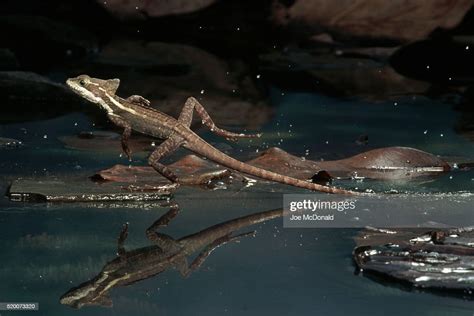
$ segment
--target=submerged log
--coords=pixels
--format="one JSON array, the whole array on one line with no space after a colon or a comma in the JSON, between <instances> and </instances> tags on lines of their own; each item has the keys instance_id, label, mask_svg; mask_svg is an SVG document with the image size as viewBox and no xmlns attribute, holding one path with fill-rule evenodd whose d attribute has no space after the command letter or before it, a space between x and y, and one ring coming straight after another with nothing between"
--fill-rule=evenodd
<instances>
[{"instance_id":1,"label":"submerged log","mask_svg":"<svg viewBox=\"0 0 474 316\"><path fill-rule=\"evenodd\" d=\"M11 201L24 202L98 202L121 201L150 201L167 199L172 193L178 185L168 183L154 186L152 190L132 190L129 186L124 186L119 183L108 183L104 184L96 183L92 183L86 179L67 178L59 179L48 179L41 178L39 179L19 179L13 182L9 190L8 195Z\"/></svg>"},{"instance_id":2,"label":"submerged log","mask_svg":"<svg viewBox=\"0 0 474 316\"><path fill-rule=\"evenodd\" d=\"M299 179L306 180L311 179L316 182L327 181L332 177L345 178L350 178L354 176L385 180L398 179L406 179L424 176L433 176L450 170L449 164L434 155L413 148L397 147L387 147L373 150L341 160L317 162L300 158L290 154L279 148L270 148L254 159L247 161L248 164L271 171ZM207 160L202 159L194 155L188 155L169 166L185 184L205 184L216 179L225 179L230 180L230 176L240 179L245 179L245 177ZM152 168L147 166L129 166L117 165L111 168L99 172L94 178L104 181L113 181L135 183L150 183L166 180Z\"/></svg>"},{"instance_id":3,"label":"submerged log","mask_svg":"<svg viewBox=\"0 0 474 316\"><path fill-rule=\"evenodd\" d=\"M258 157L247 162L251 165L292 177L319 183L328 183L332 177L349 178L355 174L359 177L367 177L375 179L407 179L423 176L432 176L449 170L449 164L430 154L412 148L396 147L390 147L373 150L345 159L333 161L319 162L304 159L292 155L278 148L271 148ZM99 172L91 177L92 183L85 178L64 177L56 180L49 179L20 179L14 182L9 191L10 200L39 202L52 201L75 202L114 201L138 201L163 199L172 194L178 185L172 184L149 166L134 166L116 165L110 168ZM194 155L189 155L168 166L177 175L182 185L196 185L211 189L220 188L226 188L232 184L245 184L250 180L247 176L221 166L211 161L200 158Z\"/></svg>"},{"instance_id":4,"label":"submerged log","mask_svg":"<svg viewBox=\"0 0 474 316\"><path fill-rule=\"evenodd\" d=\"M193 155L189 155L168 166L179 178L181 184L198 185L210 185L213 180L229 179L232 173L228 170L221 168L217 165ZM161 185L170 182L155 171L152 167L146 166L132 166L116 165L111 168L101 171L92 177L94 181L108 181L126 183L131 183L137 186L138 189L141 185L146 185L150 186L157 185Z\"/></svg>"}]
</instances>

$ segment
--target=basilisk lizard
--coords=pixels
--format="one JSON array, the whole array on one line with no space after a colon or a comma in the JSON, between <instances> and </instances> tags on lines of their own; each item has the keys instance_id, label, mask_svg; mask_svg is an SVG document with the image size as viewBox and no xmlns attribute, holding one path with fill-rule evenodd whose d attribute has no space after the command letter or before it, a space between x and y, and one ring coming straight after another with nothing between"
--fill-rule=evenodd
<instances>
[{"instance_id":1,"label":"basilisk lizard","mask_svg":"<svg viewBox=\"0 0 474 316\"><path fill-rule=\"evenodd\" d=\"M112 306L112 301L108 294L111 289L118 286L125 286L144 279L152 277L170 268L177 268L183 276L187 277L190 273L198 269L215 248L232 241L237 241L242 237L254 235L255 231L251 232L233 235L235 231L252 225L283 216L283 210L274 210L252 214L215 225L177 240L165 234L157 232L159 228L167 225L171 219L177 215L178 211L177 206L172 206L170 210L149 227L146 232L148 239L152 241L154 245L126 251L124 247L124 243L128 234L128 224L124 225L118 239L118 256L106 264L98 275L90 280L70 290L61 297L60 303L77 308L89 305L98 305L106 307ZM186 258L201 250L189 266Z\"/></svg>"},{"instance_id":2,"label":"basilisk lizard","mask_svg":"<svg viewBox=\"0 0 474 316\"><path fill-rule=\"evenodd\" d=\"M358 194L355 192L322 185L290 177L249 165L235 159L221 152L209 144L190 129L194 110L201 117L202 123L217 135L230 139L261 137L261 134L250 134L234 133L217 127L202 105L193 97L188 98L177 120L176 119L151 107L149 101L141 96L133 95L125 99L115 95L120 83L119 79L102 80L85 75L81 75L75 78L68 79L67 84L72 90L87 100L99 106L106 111L108 118L116 125L124 129L121 142L123 150L130 160L131 152L128 146L128 140L131 134L132 130L164 140L152 153L148 159L149 164L158 172L172 182L179 183L177 176L166 166L158 161L176 150L181 146L207 158L225 167L253 176L263 179L312 190L330 193L351 194Z\"/></svg>"}]
</instances>

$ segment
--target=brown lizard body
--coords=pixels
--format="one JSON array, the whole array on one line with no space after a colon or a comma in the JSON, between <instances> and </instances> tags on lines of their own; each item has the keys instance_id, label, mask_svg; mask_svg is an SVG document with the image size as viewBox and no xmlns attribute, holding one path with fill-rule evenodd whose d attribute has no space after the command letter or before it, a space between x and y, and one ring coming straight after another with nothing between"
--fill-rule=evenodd
<instances>
[{"instance_id":1,"label":"brown lizard body","mask_svg":"<svg viewBox=\"0 0 474 316\"><path fill-rule=\"evenodd\" d=\"M321 185L283 175L249 165L235 159L221 152L209 144L190 129L194 110L198 114L202 121L211 131L220 136L230 139L260 137L260 134L238 134L217 127L201 104L193 97L188 98L178 119L165 114L149 106L150 102L141 96L134 95L126 99L117 96L116 91L120 83L119 79L101 80L85 75L67 79L68 86L75 92L91 102L97 104L106 111L110 120L118 126L124 128L122 136L122 148L130 160L131 152L127 143L132 130L164 140L149 157L148 162L156 171L173 182L179 182L177 176L166 166L160 163L159 160L182 146L221 165L234 170L263 179L312 190L330 193L349 194L357 194L357 192Z\"/></svg>"},{"instance_id":2,"label":"brown lizard body","mask_svg":"<svg viewBox=\"0 0 474 316\"><path fill-rule=\"evenodd\" d=\"M153 242L153 245L127 251L123 246L128 234L128 225L124 225L123 229L118 239L118 256L107 263L96 277L70 290L61 297L60 303L77 308L90 305L112 306L112 301L109 295L111 289L120 286L126 286L147 278L153 277L170 268L176 268L185 277L200 267L214 249L229 242L236 241L243 237L254 235L256 231L238 234L234 234L237 230L283 216L283 210L279 209L252 214L218 224L176 240L165 234L158 232L159 228L166 226L177 214L179 209L174 206L147 229L146 234L149 240ZM187 259L195 253L199 253L189 265Z\"/></svg>"}]
</instances>

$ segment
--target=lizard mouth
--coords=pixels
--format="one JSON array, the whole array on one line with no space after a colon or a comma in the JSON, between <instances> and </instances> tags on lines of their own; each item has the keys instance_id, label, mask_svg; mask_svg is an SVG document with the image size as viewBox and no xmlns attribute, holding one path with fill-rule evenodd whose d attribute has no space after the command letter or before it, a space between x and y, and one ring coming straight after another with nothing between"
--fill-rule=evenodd
<instances>
[{"instance_id":1,"label":"lizard mouth","mask_svg":"<svg viewBox=\"0 0 474 316\"><path fill-rule=\"evenodd\" d=\"M93 103L98 104L100 103L101 99L97 97L91 92L85 88L81 86L75 81L71 79L67 79L66 83L72 91L88 100L89 101Z\"/></svg>"}]
</instances>

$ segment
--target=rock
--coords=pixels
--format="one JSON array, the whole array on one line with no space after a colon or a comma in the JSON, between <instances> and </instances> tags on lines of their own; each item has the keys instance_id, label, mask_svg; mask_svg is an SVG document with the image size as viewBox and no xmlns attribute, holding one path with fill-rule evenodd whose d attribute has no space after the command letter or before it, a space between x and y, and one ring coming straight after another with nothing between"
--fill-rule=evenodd
<instances>
[{"instance_id":1,"label":"rock","mask_svg":"<svg viewBox=\"0 0 474 316\"><path fill-rule=\"evenodd\" d=\"M409 42L426 38L432 32L436 29L451 29L460 23L473 4L472 0L439 0L414 2L407 0L394 2L381 0L343 0L339 1L323 0L297 0L291 6L287 7L277 1L273 7L272 17L276 24L284 26L303 25L313 29L313 34L320 33L324 30L338 40L354 40L366 39L402 42Z\"/></svg>"},{"instance_id":2,"label":"rock","mask_svg":"<svg viewBox=\"0 0 474 316\"><path fill-rule=\"evenodd\" d=\"M108 1L97 0L97 2L113 15L123 19L138 19L148 17L156 17L189 13L202 9L214 3L217 0L176 0L172 1L162 0L142 1L138 0L106 0Z\"/></svg>"},{"instance_id":3,"label":"rock","mask_svg":"<svg viewBox=\"0 0 474 316\"><path fill-rule=\"evenodd\" d=\"M399 74L386 61L379 61L361 57L348 57L331 54L320 55L315 51L295 49L284 54L277 53L261 56L267 64L265 68L266 76L272 83L285 89L290 89L315 91L319 90L331 95L352 97L356 96L368 100L374 101L414 94L423 94L430 88L430 84L425 82L407 78Z\"/></svg>"},{"instance_id":4,"label":"rock","mask_svg":"<svg viewBox=\"0 0 474 316\"><path fill-rule=\"evenodd\" d=\"M2 45L12 50L20 62L22 66L31 69L43 69L52 64L56 64L60 61L67 61L74 57L82 57L97 50L97 40L94 35L85 30L72 25L50 19L42 16L26 15L5 15L0 17L0 26L2 30L6 30L2 35Z\"/></svg>"},{"instance_id":5,"label":"rock","mask_svg":"<svg viewBox=\"0 0 474 316\"><path fill-rule=\"evenodd\" d=\"M429 176L443 173L452 170L447 162L432 154L417 149L406 147L388 147L371 150L345 159L331 161L319 162L321 168L334 175L339 175L343 177L355 173L360 177L375 179L383 179L387 180L404 179Z\"/></svg>"},{"instance_id":6,"label":"rock","mask_svg":"<svg viewBox=\"0 0 474 316\"><path fill-rule=\"evenodd\" d=\"M436 38L417 42L406 45L397 50L389 59L391 66L400 74L409 78L420 80L436 84L440 86L431 93L442 94L443 92L442 86L453 87L474 85L474 68L465 66L471 63L473 56L473 52L466 48L473 44L474 38L465 38L464 41L447 38Z\"/></svg>"},{"instance_id":7,"label":"rock","mask_svg":"<svg viewBox=\"0 0 474 316\"><path fill-rule=\"evenodd\" d=\"M53 82L47 78L31 72L13 71L9 72L0 72L0 95L4 96L2 100L2 115L0 118L0 122L4 123L9 122L22 122L32 120L39 120L62 115L78 108L83 104L83 100L68 89L63 85Z\"/></svg>"},{"instance_id":8,"label":"rock","mask_svg":"<svg viewBox=\"0 0 474 316\"><path fill-rule=\"evenodd\" d=\"M355 238L357 246L352 253L358 268L362 270L365 275L377 275L380 282L394 281L399 283L408 284L419 289L443 290L442 294L447 294L451 291L457 291L464 295L472 296L472 289L474 289L474 272L472 268L474 264L474 229L470 228L444 229L437 228L397 229L377 229L373 228L364 230Z\"/></svg>"},{"instance_id":9,"label":"rock","mask_svg":"<svg viewBox=\"0 0 474 316\"><path fill-rule=\"evenodd\" d=\"M12 51L8 49L0 49L0 70L4 71L7 70L13 70L18 68L19 67L19 63L16 57Z\"/></svg>"}]
</instances>

